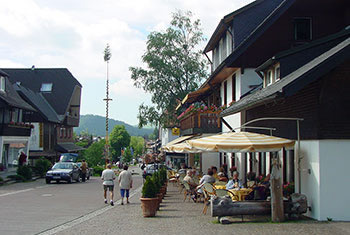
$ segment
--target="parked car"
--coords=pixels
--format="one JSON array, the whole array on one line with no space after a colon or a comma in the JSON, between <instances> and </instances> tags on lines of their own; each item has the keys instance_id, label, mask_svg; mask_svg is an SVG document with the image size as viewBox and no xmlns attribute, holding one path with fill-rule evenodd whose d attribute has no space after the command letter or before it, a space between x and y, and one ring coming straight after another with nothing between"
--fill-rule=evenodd
<instances>
[{"instance_id":1,"label":"parked car","mask_svg":"<svg viewBox=\"0 0 350 235\"><path fill-rule=\"evenodd\" d=\"M93 173L93 168L87 168L87 170L86 177L88 181L90 178L91 175L92 177ZM81 168L82 162L78 162L76 163L80 170L80 178L82 176L81 173Z\"/></svg>"},{"instance_id":2,"label":"parked car","mask_svg":"<svg viewBox=\"0 0 350 235\"><path fill-rule=\"evenodd\" d=\"M46 184L50 184L53 179L57 182L63 181L67 181L67 183L71 183L74 179L77 182L81 181L80 180L80 171L78 165L74 163L70 162L57 162L46 174Z\"/></svg>"},{"instance_id":3,"label":"parked car","mask_svg":"<svg viewBox=\"0 0 350 235\"><path fill-rule=\"evenodd\" d=\"M172 170L172 169L163 164L155 163L151 164L146 165L144 169L143 170L143 178L145 178L148 176L154 175L152 174L162 168L166 168L168 170Z\"/></svg>"}]
</instances>

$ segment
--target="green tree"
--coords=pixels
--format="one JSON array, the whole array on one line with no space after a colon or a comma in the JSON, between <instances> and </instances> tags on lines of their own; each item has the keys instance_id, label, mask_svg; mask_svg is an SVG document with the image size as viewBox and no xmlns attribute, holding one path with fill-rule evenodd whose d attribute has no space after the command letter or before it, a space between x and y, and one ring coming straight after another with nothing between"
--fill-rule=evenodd
<instances>
[{"instance_id":1,"label":"green tree","mask_svg":"<svg viewBox=\"0 0 350 235\"><path fill-rule=\"evenodd\" d=\"M188 93L197 89L202 79L207 77L207 63L200 50L195 49L204 39L199 20L192 20L193 14L189 11L184 12L178 11L172 14L172 20L169 27L163 32L151 32L148 36L146 53L142 56L142 60L146 65L147 69L139 67L130 67L131 74L131 78L134 82L134 86L142 89L152 94L152 102L155 106L140 105L138 117L140 127L150 124L166 126L172 124L176 121L175 109L178 104Z\"/></svg>"},{"instance_id":2,"label":"green tree","mask_svg":"<svg viewBox=\"0 0 350 235\"><path fill-rule=\"evenodd\" d=\"M83 154L89 166L103 165L105 164L104 155L103 156L104 150L105 140L99 140L101 141L97 142L94 143L85 150Z\"/></svg>"},{"instance_id":3,"label":"green tree","mask_svg":"<svg viewBox=\"0 0 350 235\"><path fill-rule=\"evenodd\" d=\"M138 156L142 155L144 148L145 142L143 137L135 136L131 136L130 145L133 149L134 154L133 155L134 159L135 158Z\"/></svg>"},{"instance_id":4,"label":"green tree","mask_svg":"<svg viewBox=\"0 0 350 235\"><path fill-rule=\"evenodd\" d=\"M122 159L124 163L130 163L132 159L132 157L130 147L127 147L125 150L123 156L122 154Z\"/></svg>"},{"instance_id":5,"label":"green tree","mask_svg":"<svg viewBox=\"0 0 350 235\"><path fill-rule=\"evenodd\" d=\"M113 160L117 160L121 154L121 149L129 146L131 137L130 136L128 132L126 131L125 126L121 125L115 125L110 135L110 143L112 156Z\"/></svg>"}]
</instances>

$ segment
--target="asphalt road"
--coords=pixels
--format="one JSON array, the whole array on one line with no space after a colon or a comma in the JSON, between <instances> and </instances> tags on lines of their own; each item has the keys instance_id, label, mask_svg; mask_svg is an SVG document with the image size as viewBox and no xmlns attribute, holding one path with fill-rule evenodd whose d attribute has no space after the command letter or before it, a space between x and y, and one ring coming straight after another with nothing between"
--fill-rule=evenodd
<instances>
[{"instance_id":1,"label":"asphalt road","mask_svg":"<svg viewBox=\"0 0 350 235\"><path fill-rule=\"evenodd\" d=\"M103 199L102 183L99 177L92 177L89 181L69 184L63 183L58 184L54 183L47 185L43 179L38 180L34 182L24 183L19 183L0 187L0 234L36 234L66 223L88 214L106 207L110 207L110 205L105 205ZM132 177L134 182L132 191L138 188L142 185L142 178L139 174ZM120 200L119 188L115 187L115 201ZM134 171L138 171L135 167Z\"/></svg>"}]
</instances>

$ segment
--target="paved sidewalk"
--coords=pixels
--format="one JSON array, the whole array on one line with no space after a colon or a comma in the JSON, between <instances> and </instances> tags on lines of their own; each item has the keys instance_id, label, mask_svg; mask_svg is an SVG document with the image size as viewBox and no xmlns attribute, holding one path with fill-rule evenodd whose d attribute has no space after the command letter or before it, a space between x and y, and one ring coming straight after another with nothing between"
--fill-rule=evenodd
<instances>
[{"instance_id":1,"label":"paved sidewalk","mask_svg":"<svg viewBox=\"0 0 350 235\"><path fill-rule=\"evenodd\" d=\"M203 215L201 211L203 207L203 203L183 202L183 195L179 193L177 188L169 184L167 196L161 205L156 217L152 218L143 218L140 203L140 188L134 191L134 196L130 198L131 204L127 205L121 205L117 204L113 207L107 206L104 211L99 212L89 218L68 226L57 234L153 234L183 234L187 233L194 234L214 234L218 232L221 234L310 234L330 234L334 235L341 234L350 234L350 223L342 222L319 222L311 221L291 222L276 224L265 222L242 222L238 219L239 222L228 225L217 224L217 219L210 216L210 209L207 215Z\"/></svg>"}]
</instances>

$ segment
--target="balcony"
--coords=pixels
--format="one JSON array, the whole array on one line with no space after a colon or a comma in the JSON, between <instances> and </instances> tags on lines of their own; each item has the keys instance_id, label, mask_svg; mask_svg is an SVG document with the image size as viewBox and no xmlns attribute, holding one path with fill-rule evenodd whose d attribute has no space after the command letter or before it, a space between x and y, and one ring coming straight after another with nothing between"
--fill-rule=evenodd
<instances>
[{"instance_id":1,"label":"balcony","mask_svg":"<svg viewBox=\"0 0 350 235\"><path fill-rule=\"evenodd\" d=\"M202 112L200 111L190 114L191 115L185 117L180 120L180 127L181 135L201 134L202 133L216 133L221 132L221 123L219 115L219 111L214 112L210 111L206 111Z\"/></svg>"},{"instance_id":2,"label":"balcony","mask_svg":"<svg viewBox=\"0 0 350 235\"><path fill-rule=\"evenodd\" d=\"M22 124L23 125L17 124L0 124L0 136L30 136L31 134L31 126L27 124L28 125Z\"/></svg>"},{"instance_id":3,"label":"balcony","mask_svg":"<svg viewBox=\"0 0 350 235\"><path fill-rule=\"evenodd\" d=\"M64 123L64 124L69 126L78 127L79 125L79 117L76 117L68 115L68 117L67 115Z\"/></svg>"}]
</instances>

